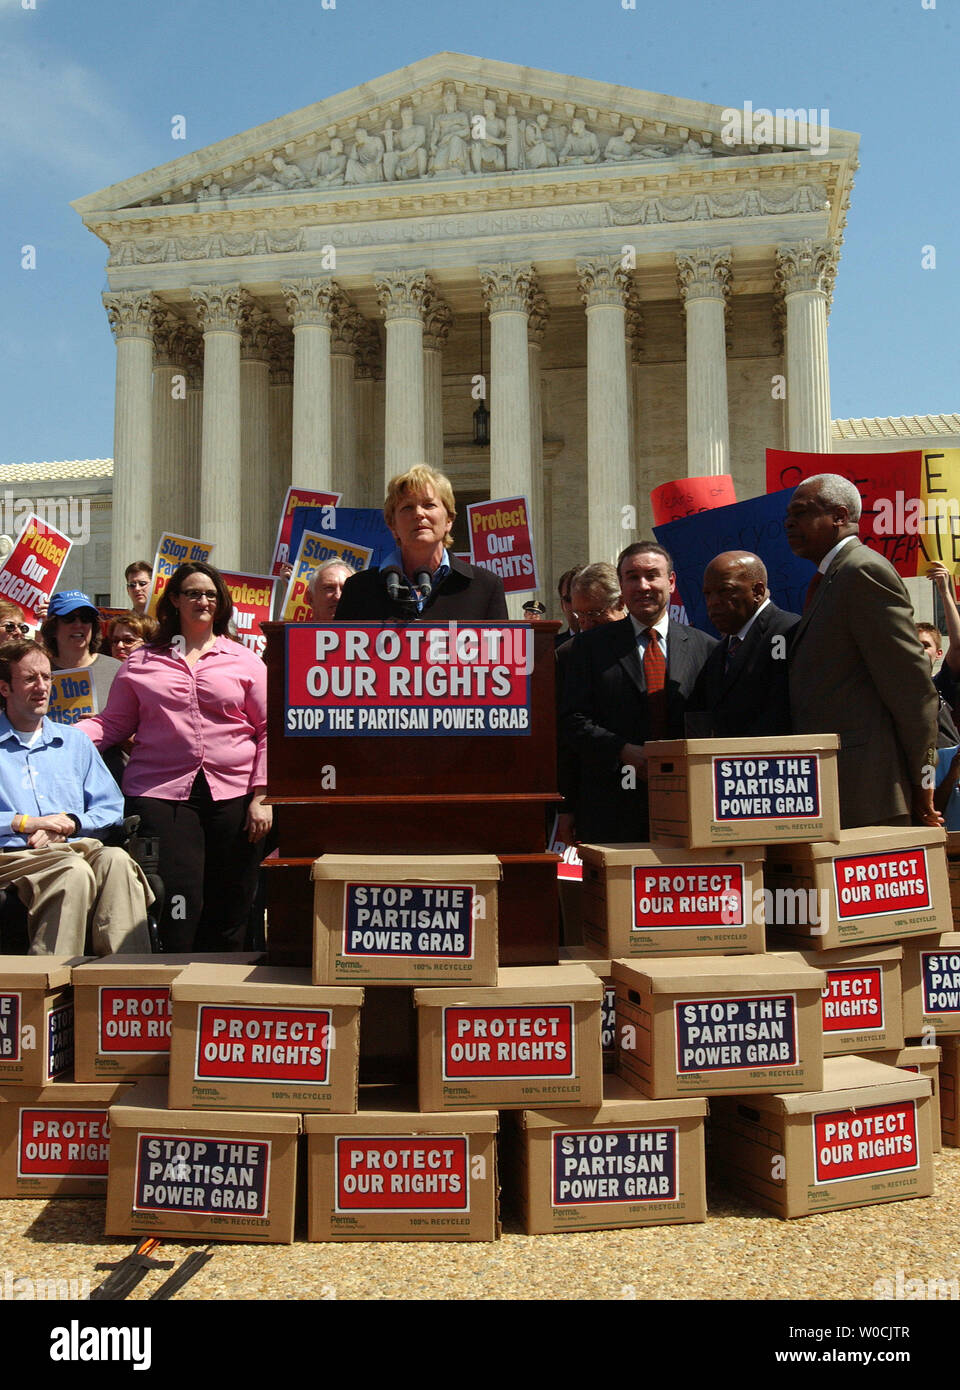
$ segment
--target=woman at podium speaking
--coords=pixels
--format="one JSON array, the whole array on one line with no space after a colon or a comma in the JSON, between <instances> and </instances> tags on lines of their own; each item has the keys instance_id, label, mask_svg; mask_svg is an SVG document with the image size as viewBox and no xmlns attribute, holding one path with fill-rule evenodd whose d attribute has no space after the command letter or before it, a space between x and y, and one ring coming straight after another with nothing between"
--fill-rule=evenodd
<instances>
[{"instance_id":1,"label":"woman at podium speaking","mask_svg":"<svg viewBox=\"0 0 960 1390\"><path fill-rule=\"evenodd\" d=\"M491 572L465 563L449 552L456 507L452 486L446 476L422 463L390 480L384 505L384 518L398 545L380 567L359 572L347 580L336 611L337 620L435 621L462 620L506 620L508 616L503 582Z\"/></svg>"}]
</instances>

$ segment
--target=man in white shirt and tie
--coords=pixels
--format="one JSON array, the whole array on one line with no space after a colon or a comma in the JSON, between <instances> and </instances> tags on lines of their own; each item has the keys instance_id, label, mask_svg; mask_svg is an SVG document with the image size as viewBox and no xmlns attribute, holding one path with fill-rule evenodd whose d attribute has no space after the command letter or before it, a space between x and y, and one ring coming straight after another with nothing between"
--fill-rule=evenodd
<instances>
[{"instance_id":1,"label":"man in white shirt and tie","mask_svg":"<svg viewBox=\"0 0 960 1390\"><path fill-rule=\"evenodd\" d=\"M669 620L668 609L674 577L670 554L654 542L640 542L626 548L618 558L617 571L627 617L575 637L568 660L561 706L560 733L568 751L579 763L577 803L573 810L577 840L610 843L646 840L649 834L644 743L656 739L684 737L684 711L702 665L717 642L701 631Z\"/></svg>"}]
</instances>

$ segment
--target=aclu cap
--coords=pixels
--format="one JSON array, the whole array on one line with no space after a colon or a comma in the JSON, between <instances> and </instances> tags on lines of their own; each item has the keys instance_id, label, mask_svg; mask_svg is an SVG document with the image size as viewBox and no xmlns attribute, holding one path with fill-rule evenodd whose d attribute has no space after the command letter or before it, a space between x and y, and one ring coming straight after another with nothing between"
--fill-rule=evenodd
<instances>
[{"instance_id":1,"label":"aclu cap","mask_svg":"<svg viewBox=\"0 0 960 1390\"><path fill-rule=\"evenodd\" d=\"M73 590L56 593L51 599L47 616L54 618L65 617L81 609L90 610L95 621L98 616L98 610L92 600L83 591Z\"/></svg>"}]
</instances>

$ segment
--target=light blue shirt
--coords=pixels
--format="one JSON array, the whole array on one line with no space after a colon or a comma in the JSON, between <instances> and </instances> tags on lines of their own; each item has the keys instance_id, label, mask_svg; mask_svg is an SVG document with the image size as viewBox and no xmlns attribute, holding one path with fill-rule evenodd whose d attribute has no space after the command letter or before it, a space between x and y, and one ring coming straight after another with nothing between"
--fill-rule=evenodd
<instances>
[{"instance_id":1,"label":"light blue shirt","mask_svg":"<svg viewBox=\"0 0 960 1390\"><path fill-rule=\"evenodd\" d=\"M944 828L948 831L955 831L960 830L960 780L958 780L943 811L944 819ZM937 765L935 775L935 786L939 787L948 774L954 756L958 751L958 746L951 746L937 750Z\"/></svg>"},{"instance_id":2,"label":"light blue shirt","mask_svg":"<svg viewBox=\"0 0 960 1390\"><path fill-rule=\"evenodd\" d=\"M73 726L58 724L44 717L40 735L31 746L25 746L5 715L0 713L0 849L26 848L26 836L12 833L12 820L16 815L41 816L65 812L80 819L80 836L91 835L123 821L123 796L90 739Z\"/></svg>"}]
</instances>

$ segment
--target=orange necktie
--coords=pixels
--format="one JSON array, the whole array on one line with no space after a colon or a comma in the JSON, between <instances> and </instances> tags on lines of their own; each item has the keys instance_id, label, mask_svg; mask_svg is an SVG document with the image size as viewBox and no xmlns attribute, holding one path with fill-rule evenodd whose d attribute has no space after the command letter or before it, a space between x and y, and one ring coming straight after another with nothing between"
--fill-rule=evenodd
<instances>
[{"instance_id":1,"label":"orange necktie","mask_svg":"<svg viewBox=\"0 0 960 1390\"><path fill-rule=\"evenodd\" d=\"M649 725L649 739L661 739L665 731L666 718L665 695L665 678L666 666L658 632L653 628L646 629L647 641L643 660L644 676L648 699Z\"/></svg>"}]
</instances>

